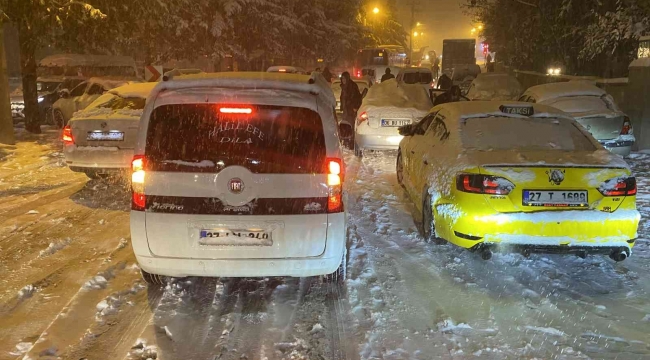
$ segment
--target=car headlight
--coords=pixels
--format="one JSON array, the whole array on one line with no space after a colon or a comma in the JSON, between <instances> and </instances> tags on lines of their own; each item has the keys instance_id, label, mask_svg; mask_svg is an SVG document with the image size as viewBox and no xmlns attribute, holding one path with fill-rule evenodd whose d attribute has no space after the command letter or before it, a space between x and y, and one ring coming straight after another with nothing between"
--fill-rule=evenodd
<instances>
[{"instance_id":1,"label":"car headlight","mask_svg":"<svg viewBox=\"0 0 650 360\"><path fill-rule=\"evenodd\" d=\"M38 97L38 103L42 103L40 102L44 101L45 98L43 97Z\"/></svg>"}]
</instances>

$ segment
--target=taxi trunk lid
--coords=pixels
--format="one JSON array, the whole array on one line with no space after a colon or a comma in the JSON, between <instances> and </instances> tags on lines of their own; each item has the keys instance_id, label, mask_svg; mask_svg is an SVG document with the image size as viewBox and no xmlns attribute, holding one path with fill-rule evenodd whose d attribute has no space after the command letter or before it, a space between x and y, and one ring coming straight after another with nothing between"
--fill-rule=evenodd
<instances>
[{"instance_id":1,"label":"taxi trunk lid","mask_svg":"<svg viewBox=\"0 0 650 360\"><path fill-rule=\"evenodd\" d=\"M495 179L505 179L513 185L509 193L502 195L484 195L489 204L496 210L500 212L524 212L570 210L598 209L604 211L615 211L621 203L623 197L604 196L600 189L610 180L629 176L629 170L610 166L588 165L583 166L560 164L555 165L549 164L530 163L513 165L491 164L481 166L479 170L482 175L491 175ZM497 183L502 180L493 180Z\"/></svg>"}]
</instances>

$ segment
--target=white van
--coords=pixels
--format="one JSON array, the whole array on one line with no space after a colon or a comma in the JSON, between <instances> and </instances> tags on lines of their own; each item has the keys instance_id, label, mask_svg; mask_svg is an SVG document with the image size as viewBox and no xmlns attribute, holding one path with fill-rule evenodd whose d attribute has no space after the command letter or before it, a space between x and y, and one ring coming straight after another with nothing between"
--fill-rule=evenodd
<instances>
[{"instance_id":1,"label":"white van","mask_svg":"<svg viewBox=\"0 0 650 360\"><path fill-rule=\"evenodd\" d=\"M339 281L345 277L346 227L343 193L343 163L334 111L336 103L328 84L320 74L310 76L294 74L233 72L229 73L187 75L157 84L148 99L141 121L133 159L131 228L132 246L146 282L155 284L163 282L164 276L249 277L285 276L300 277L326 275L326 280Z\"/></svg>"}]
</instances>

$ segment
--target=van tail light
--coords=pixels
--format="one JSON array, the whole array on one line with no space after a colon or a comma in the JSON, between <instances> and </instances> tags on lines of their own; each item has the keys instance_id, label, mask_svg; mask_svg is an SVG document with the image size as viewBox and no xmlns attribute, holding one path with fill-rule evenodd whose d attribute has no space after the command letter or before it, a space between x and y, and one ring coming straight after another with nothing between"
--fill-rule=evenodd
<instances>
[{"instance_id":1,"label":"van tail light","mask_svg":"<svg viewBox=\"0 0 650 360\"><path fill-rule=\"evenodd\" d=\"M74 140L71 129L70 125L66 125L63 129L62 136L62 140L64 144L65 145L72 145L74 144Z\"/></svg>"},{"instance_id":2,"label":"van tail light","mask_svg":"<svg viewBox=\"0 0 650 360\"><path fill-rule=\"evenodd\" d=\"M475 174L459 174L456 181L457 189L462 192L482 194L501 195L507 195L515 188L515 184L504 178L487 175Z\"/></svg>"},{"instance_id":3,"label":"van tail light","mask_svg":"<svg viewBox=\"0 0 650 360\"><path fill-rule=\"evenodd\" d=\"M358 116L357 121L357 125L359 125L365 121L367 121L369 117L367 113L367 112L364 111Z\"/></svg>"},{"instance_id":4,"label":"van tail light","mask_svg":"<svg viewBox=\"0 0 650 360\"><path fill-rule=\"evenodd\" d=\"M343 164L341 159L335 158L328 158L326 161L326 168L328 191L327 213L337 213L343 211L343 193L342 189L343 177Z\"/></svg>"},{"instance_id":5,"label":"van tail light","mask_svg":"<svg viewBox=\"0 0 650 360\"><path fill-rule=\"evenodd\" d=\"M144 211L146 206L146 196L144 192L145 171L146 165L146 160L145 156L141 155L134 155L132 162L132 179L131 183L132 189L132 210Z\"/></svg>"},{"instance_id":6,"label":"van tail light","mask_svg":"<svg viewBox=\"0 0 650 360\"><path fill-rule=\"evenodd\" d=\"M637 190L636 181L635 177L620 177L605 181L599 188L599 191L605 196L631 196L637 194Z\"/></svg>"},{"instance_id":7,"label":"van tail light","mask_svg":"<svg viewBox=\"0 0 650 360\"><path fill-rule=\"evenodd\" d=\"M632 129L630 120L627 116L626 118L625 116L624 121L620 135L627 135L632 134Z\"/></svg>"}]
</instances>

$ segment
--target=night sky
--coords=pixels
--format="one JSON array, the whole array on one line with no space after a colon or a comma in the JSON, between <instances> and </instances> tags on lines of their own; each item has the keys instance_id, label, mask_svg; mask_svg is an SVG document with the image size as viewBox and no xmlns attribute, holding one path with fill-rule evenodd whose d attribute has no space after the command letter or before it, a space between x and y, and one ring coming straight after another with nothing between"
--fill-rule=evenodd
<instances>
[{"instance_id":1,"label":"night sky","mask_svg":"<svg viewBox=\"0 0 650 360\"><path fill-rule=\"evenodd\" d=\"M423 23L421 30L425 33L424 38L414 38L414 48L418 48L427 45L431 47L427 50L435 50L439 55L442 51L442 39L461 38L472 38L470 31L472 27L471 18L463 13L460 5L465 3L465 0L415 0L420 5L416 7L415 20ZM411 19L411 13L409 5L413 0L396 0L400 11L399 15L399 19L407 30L410 27ZM384 4L386 0L378 0L375 6L380 6Z\"/></svg>"}]
</instances>

